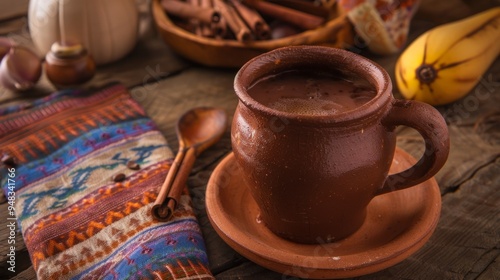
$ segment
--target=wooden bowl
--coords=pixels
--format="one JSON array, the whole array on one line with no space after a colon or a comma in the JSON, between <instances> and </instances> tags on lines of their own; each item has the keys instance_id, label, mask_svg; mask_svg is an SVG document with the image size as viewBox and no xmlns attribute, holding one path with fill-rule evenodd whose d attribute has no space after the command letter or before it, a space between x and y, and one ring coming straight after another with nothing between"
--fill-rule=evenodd
<instances>
[{"instance_id":1,"label":"wooden bowl","mask_svg":"<svg viewBox=\"0 0 500 280\"><path fill-rule=\"evenodd\" d=\"M317 29L305 31L295 35L274 40L252 41L243 43L235 40L219 40L198 36L177 26L172 22L163 9L160 3L161 0L152 0L152 11L155 23L163 39L175 52L188 59L207 66L228 67L240 67L250 59L262 53L281 47L293 45L323 45L342 48L351 45L354 33L352 26L348 21L346 15L340 11L335 10L335 17Z\"/></svg>"}]
</instances>

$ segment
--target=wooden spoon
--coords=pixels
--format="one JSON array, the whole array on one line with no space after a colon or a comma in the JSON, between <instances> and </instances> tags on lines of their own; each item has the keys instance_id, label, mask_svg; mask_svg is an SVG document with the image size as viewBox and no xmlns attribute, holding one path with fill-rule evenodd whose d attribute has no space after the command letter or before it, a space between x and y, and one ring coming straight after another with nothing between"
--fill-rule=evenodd
<instances>
[{"instance_id":1,"label":"wooden spoon","mask_svg":"<svg viewBox=\"0 0 500 280\"><path fill-rule=\"evenodd\" d=\"M189 110L178 119L176 130L179 143L179 150L163 184L151 212L154 219L160 221L168 221L172 216L177 205L191 169L197 156L220 139L227 127L227 117L224 111L220 109L205 107L200 107Z\"/></svg>"}]
</instances>

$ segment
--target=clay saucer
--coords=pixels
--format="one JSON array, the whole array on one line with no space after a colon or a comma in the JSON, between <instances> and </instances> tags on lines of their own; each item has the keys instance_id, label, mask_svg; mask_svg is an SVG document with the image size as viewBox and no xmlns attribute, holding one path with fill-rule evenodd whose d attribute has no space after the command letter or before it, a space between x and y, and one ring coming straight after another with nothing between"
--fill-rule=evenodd
<instances>
[{"instance_id":1,"label":"clay saucer","mask_svg":"<svg viewBox=\"0 0 500 280\"><path fill-rule=\"evenodd\" d=\"M439 188L434 178L417 186L375 197L368 206L367 217L361 228L351 236L337 242L314 245L293 243L274 235L259 219L259 209L241 178L242 171L235 162L234 156L231 152L215 169L208 183L206 197L207 210L211 223L222 239L243 256L264 267L288 275L306 278L339 278L360 276L382 270L398 263L410 256L425 244L435 229L440 215L441 199ZM393 173L408 169L416 160L401 149L397 149L390 172Z\"/></svg>"}]
</instances>

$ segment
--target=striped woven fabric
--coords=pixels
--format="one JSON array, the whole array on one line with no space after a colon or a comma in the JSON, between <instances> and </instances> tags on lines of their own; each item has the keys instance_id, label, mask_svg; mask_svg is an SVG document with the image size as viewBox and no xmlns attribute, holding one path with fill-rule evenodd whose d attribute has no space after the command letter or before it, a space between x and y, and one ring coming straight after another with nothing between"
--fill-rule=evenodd
<instances>
[{"instance_id":1,"label":"striped woven fabric","mask_svg":"<svg viewBox=\"0 0 500 280\"><path fill-rule=\"evenodd\" d=\"M153 221L149 211L172 162L172 153L164 138L122 85L113 85L92 92L69 90L57 92L33 103L33 107L15 106L0 111L0 152L11 156L16 160L14 185L8 183L8 165L0 166L1 184L6 195L14 190L15 215L39 279L211 279L203 239L186 189L173 219L170 223L160 223ZM127 176L123 182L116 182L111 178L120 172ZM133 170L126 164L132 160L140 165L139 170Z\"/></svg>"}]
</instances>

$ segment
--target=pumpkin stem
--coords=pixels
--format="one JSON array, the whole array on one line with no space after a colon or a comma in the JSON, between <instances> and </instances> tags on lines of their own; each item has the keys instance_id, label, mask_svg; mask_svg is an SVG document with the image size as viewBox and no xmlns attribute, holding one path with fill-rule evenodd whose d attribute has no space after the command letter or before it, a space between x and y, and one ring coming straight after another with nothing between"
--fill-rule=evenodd
<instances>
[{"instance_id":1,"label":"pumpkin stem","mask_svg":"<svg viewBox=\"0 0 500 280\"><path fill-rule=\"evenodd\" d=\"M85 51L84 47L80 44L74 44L70 45L60 44L59 42L55 42L51 47L51 51L53 52L56 57L63 58L75 57L81 54Z\"/></svg>"}]
</instances>

